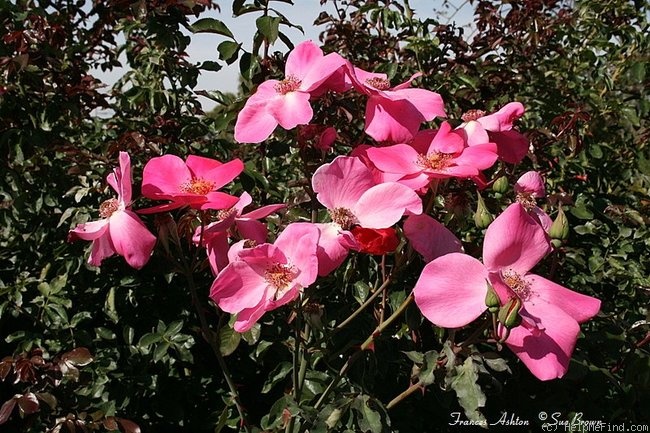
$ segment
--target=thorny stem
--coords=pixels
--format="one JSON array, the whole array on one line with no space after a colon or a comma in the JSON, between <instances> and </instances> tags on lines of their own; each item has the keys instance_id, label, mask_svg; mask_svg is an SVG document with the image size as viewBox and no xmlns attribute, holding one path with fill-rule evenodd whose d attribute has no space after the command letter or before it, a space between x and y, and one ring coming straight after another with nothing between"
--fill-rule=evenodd
<instances>
[{"instance_id":1,"label":"thorny stem","mask_svg":"<svg viewBox=\"0 0 650 433\"><path fill-rule=\"evenodd\" d=\"M204 339L210 346L216 358L228 386L240 418L241 426L247 433L250 433L250 429L246 420L246 416L245 411L240 401L240 397L227 365L221 353L220 348L218 333L213 332L210 328L196 288L193 271L197 256L193 256L193 262L189 264L184 254L180 254L183 263L182 272L186 279L191 293L192 302L198 315L201 327L201 333ZM201 235L203 232L203 215L201 215Z\"/></svg>"},{"instance_id":2,"label":"thorny stem","mask_svg":"<svg viewBox=\"0 0 650 433\"><path fill-rule=\"evenodd\" d=\"M414 392L418 390L424 389L424 387L418 383L414 383L408 388L390 401L386 406L386 409L389 410L391 409L407 397Z\"/></svg>"},{"instance_id":3,"label":"thorny stem","mask_svg":"<svg viewBox=\"0 0 650 433\"><path fill-rule=\"evenodd\" d=\"M318 409L322 406L333 389L337 386L339 382L362 353L370 348L376 338L403 313L413 300L413 296L412 294L407 297L392 315L383 322L377 326L375 330L364 342L347 360L322 394L314 406L314 409ZM300 431L301 433L305 431L309 425L304 424Z\"/></svg>"},{"instance_id":4,"label":"thorny stem","mask_svg":"<svg viewBox=\"0 0 650 433\"><path fill-rule=\"evenodd\" d=\"M353 320L371 304L380 294L384 292L389 285L391 281L391 277L390 274L384 282L373 294L369 296L367 300L360 306L349 316L342 322L335 327L334 332L338 331L342 329L346 326Z\"/></svg>"}]
</instances>

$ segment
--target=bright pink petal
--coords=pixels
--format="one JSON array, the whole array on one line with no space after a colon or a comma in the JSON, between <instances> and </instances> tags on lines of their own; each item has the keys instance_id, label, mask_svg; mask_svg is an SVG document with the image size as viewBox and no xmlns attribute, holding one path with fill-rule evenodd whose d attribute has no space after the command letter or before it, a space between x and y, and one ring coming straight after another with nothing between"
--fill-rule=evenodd
<instances>
[{"instance_id":1,"label":"bright pink petal","mask_svg":"<svg viewBox=\"0 0 650 433\"><path fill-rule=\"evenodd\" d=\"M160 157L155 157L148 161L144 168L143 173L142 193L145 197L153 199L170 198L181 192L181 186L192 180L192 174L182 159L174 155L168 154Z\"/></svg>"},{"instance_id":2,"label":"bright pink petal","mask_svg":"<svg viewBox=\"0 0 650 433\"><path fill-rule=\"evenodd\" d=\"M238 198L222 192L217 191L213 191L205 195L205 197L202 202L196 202L196 204L189 203L192 208L197 208L203 210L212 209L219 210L224 209L228 209L234 206L237 202Z\"/></svg>"},{"instance_id":3,"label":"bright pink petal","mask_svg":"<svg viewBox=\"0 0 650 433\"><path fill-rule=\"evenodd\" d=\"M111 240L110 234L107 230L103 236L99 237L92 242L91 251L89 256L88 263L95 266L100 266L104 259L110 257L116 253L116 251Z\"/></svg>"},{"instance_id":4,"label":"bright pink petal","mask_svg":"<svg viewBox=\"0 0 650 433\"><path fill-rule=\"evenodd\" d=\"M415 174L422 171L422 167L417 164L420 155L414 148L407 144L397 144L392 146L371 148L367 149L367 153L368 157L377 168L383 172L394 173L405 175Z\"/></svg>"},{"instance_id":5,"label":"bright pink petal","mask_svg":"<svg viewBox=\"0 0 650 433\"><path fill-rule=\"evenodd\" d=\"M316 280L318 269L317 248L320 234L319 230L314 224L308 223L292 223L287 226L278 237L273 244L282 251L287 258L300 272L296 280L302 287L306 287L310 285Z\"/></svg>"},{"instance_id":6,"label":"bright pink petal","mask_svg":"<svg viewBox=\"0 0 650 433\"><path fill-rule=\"evenodd\" d=\"M243 212L243 209L252 203L252 197L248 193L244 191L241 195L238 202L233 206L234 209L237 216L241 216Z\"/></svg>"},{"instance_id":7,"label":"bright pink petal","mask_svg":"<svg viewBox=\"0 0 650 433\"><path fill-rule=\"evenodd\" d=\"M127 206L131 202L132 194L131 171L130 157L127 152L121 152L119 154L119 169L114 169L112 173L107 176L107 181L118 194L118 199Z\"/></svg>"},{"instance_id":8,"label":"bright pink petal","mask_svg":"<svg viewBox=\"0 0 650 433\"><path fill-rule=\"evenodd\" d=\"M323 91L319 87L331 77L337 73L346 65L346 61L338 53L331 53L318 60L308 72L302 77L301 89L311 94L315 89L318 93Z\"/></svg>"},{"instance_id":9,"label":"bright pink petal","mask_svg":"<svg viewBox=\"0 0 650 433\"><path fill-rule=\"evenodd\" d=\"M301 80L305 77L324 56L322 50L312 41L308 40L296 45L292 51L288 54L285 66L285 76L292 76Z\"/></svg>"},{"instance_id":10,"label":"bright pink petal","mask_svg":"<svg viewBox=\"0 0 650 433\"><path fill-rule=\"evenodd\" d=\"M371 171L358 158L339 156L330 163L323 165L317 169L312 178L312 185L314 190L317 194L317 199L327 208L331 210L340 207L350 209L356 204L363 193L375 184Z\"/></svg>"},{"instance_id":11,"label":"bright pink petal","mask_svg":"<svg viewBox=\"0 0 650 433\"><path fill-rule=\"evenodd\" d=\"M214 189L219 189L230 182L242 172L244 168L243 162L239 159L234 159L225 163L220 163L208 171L202 171L208 166L202 166L201 171L201 175L199 177L214 183ZM215 159L211 161L218 162Z\"/></svg>"},{"instance_id":12,"label":"bright pink petal","mask_svg":"<svg viewBox=\"0 0 650 433\"><path fill-rule=\"evenodd\" d=\"M423 73L422 72L418 72L414 74L413 74L408 80L398 85L395 86L390 90L395 91L410 88L412 81L419 77L423 75Z\"/></svg>"},{"instance_id":13,"label":"bright pink petal","mask_svg":"<svg viewBox=\"0 0 650 433\"><path fill-rule=\"evenodd\" d=\"M505 344L520 358L533 375L544 381L562 377L567 372L571 356L580 330L577 321L561 309L552 305L548 304L540 308L526 306L527 312L541 321L542 332L533 332L523 326L513 328Z\"/></svg>"},{"instance_id":14,"label":"bright pink petal","mask_svg":"<svg viewBox=\"0 0 650 433\"><path fill-rule=\"evenodd\" d=\"M339 267L347 257L349 248L345 245L346 243L344 238L346 233L353 239L349 232L341 232L340 227L336 224L330 222L325 224L315 224L320 232L317 251L318 265L318 276L326 276Z\"/></svg>"},{"instance_id":15,"label":"bright pink petal","mask_svg":"<svg viewBox=\"0 0 650 433\"><path fill-rule=\"evenodd\" d=\"M528 214L523 206L518 203L513 203L500 215L492 222L486 231L483 249L483 261L488 269L493 272L498 272L502 270L511 270L521 275L525 274L537 264L550 250L550 245L547 235L539 224Z\"/></svg>"},{"instance_id":16,"label":"bright pink petal","mask_svg":"<svg viewBox=\"0 0 650 433\"><path fill-rule=\"evenodd\" d=\"M404 143L412 139L422 123L425 119L412 103L406 100L390 100L377 95L373 95L368 98L365 114L365 132L375 140L381 142Z\"/></svg>"},{"instance_id":17,"label":"bright pink petal","mask_svg":"<svg viewBox=\"0 0 650 433\"><path fill-rule=\"evenodd\" d=\"M370 95L370 94L377 93L377 89L376 89L368 84L368 81L374 79L387 80L387 75L383 73L377 73L369 72L353 66L350 69L350 77L353 85L359 92Z\"/></svg>"},{"instance_id":18,"label":"bright pink petal","mask_svg":"<svg viewBox=\"0 0 650 433\"><path fill-rule=\"evenodd\" d=\"M288 130L295 128L298 125L308 124L311 120L313 116L313 111L309 101L310 97L309 93L301 91L293 91L271 100L268 104L268 109L270 113L277 121L279 125Z\"/></svg>"},{"instance_id":19,"label":"bright pink petal","mask_svg":"<svg viewBox=\"0 0 650 433\"><path fill-rule=\"evenodd\" d=\"M457 131L461 132L465 134L465 140L468 146L473 146L475 145L487 143L491 141L487 131L485 129L481 124L475 121L470 121L457 128Z\"/></svg>"},{"instance_id":20,"label":"bright pink petal","mask_svg":"<svg viewBox=\"0 0 650 433\"><path fill-rule=\"evenodd\" d=\"M171 202L173 203L168 203L147 208L136 210L140 214L149 214L168 211L172 210L177 209L186 205L186 203L182 202Z\"/></svg>"},{"instance_id":21,"label":"bright pink petal","mask_svg":"<svg viewBox=\"0 0 650 433\"><path fill-rule=\"evenodd\" d=\"M483 127L489 131L497 132L502 131L508 131L512 129L513 123L523 115L525 111L524 106L518 102L512 102L507 104L498 111L494 113L477 119L477 120Z\"/></svg>"},{"instance_id":22,"label":"bright pink petal","mask_svg":"<svg viewBox=\"0 0 650 433\"><path fill-rule=\"evenodd\" d=\"M545 197L545 187L544 180L538 171L528 171L519 177L514 187L515 192L522 193L522 192L531 194L535 197Z\"/></svg>"},{"instance_id":23,"label":"bright pink petal","mask_svg":"<svg viewBox=\"0 0 650 433\"><path fill-rule=\"evenodd\" d=\"M549 233L551 227L553 223L553 221L547 213L543 210L537 206L536 206L529 210L529 214L538 221L546 233Z\"/></svg>"},{"instance_id":24,"label":"bright pink petal","mask_svg":"<svg viewBox=\"0 0 650 433\"><path fill-rule=\"evenodd\" d=\"M448 253L462 253L462 244L458 238L442 224L426 214L409 216L404 223L404 234L411 243L414 250L421 254L426 262L429 262Z\"/></svg>"},{"instance_id":25,"label":"bright pink petal","mask_svg":"<svg viewBox=\"0 0 650 433\"><path fill-rule=\"evenodd\" d=\"M209 158L199 156L195 155L189 155L186 159L185 163L188 168L191 172L194 178L201 178L208 179L207 175L213 170L218 168L224 164L217 160Z\"/></svg>"},{"instance_id":26,"label":"bright pink petal","mask_svg":"<svg viewBox=\"0 0 650 433\"><path fill-rule=\"evenodd\" d=\"M273 262L268 256L268 244L264 244L255 248L242 251L240 255L240 260L230 262L217 276L210 289L210 298L226 312L237 313L247 308L255 307L262 300L269 285L264 276L264 272ZM245 258L241 256L247 254Z\"/></svg>"},{"instance_id":27,"label":"bright pink petal","mask_svg":"<svg viewBox=\"0 0 650 433\"><path fill-rule=\"evenodd\" d=\"M452 166L437 170L426 170L425 172L432 177L437 178L446 178L450 177L465 178L470 178L478 175L479 173L478 169L474 167L461 165L462 166Z\"/></svg>"},{"instance_id":28,"label":"bright pink petal","mask_svg":"<svg viewBox=\"0 0 650 433\"><path fill-rule=\"evenodd\" d=\"M451 129L451 125L445 121L435 133L433 136L429 135L431 139L424 154L428 154L436 152L451 154L456 154L462 152L465 148L465 141L462 133ZM427 137L426 133L419 134L418 141L424 139L422 138Z\"/></svg>"},{"instance_id":29,"label":"bright pink petal","mask_svg":"<svg viewBox=\"0 0 650 433\"><path fill-rule=\"evenodd\" d=\"M246 332L252 328L256 323L264 314L268 309L268 302L265 297L257 306L252 308L248 308L243 310L237 314L236 320L233 326L233 329L238 332L242 333Z\"/></svg>"},{"instance_id":30,"label":"bright pink petal","mask_svg":"<svg viewBox=\"0 0 650 433\"><path fill-rule=\"evenodd\" d=\"M414 191L407 187L398 183L384 183L375 186L366 191L359 199L351 210L358 220L361 227L376 229L387 228L398 222L405 213L420 214L422 211L422 202L420 198Z\"/></svg>"},{"instance_id":31,"label":"bright pink petal","mask_svg":"<svg viewBox=\"0 0 650 433\"><path fill-rule=\"evenodd\" d=\"M275 205L270 205L264 206L250 212L241 215L241 218L246 219L259 219L267 217L271 214L288 207L284 204L277 204Z\"/></svg>"},{"instance_id":32,"label":"bright pink petal","mask_svg":"<svg viewBox=\"0 0 650 433\"><path fill-rule=\"evenodd\" d=\"M465 148L463 152L459 156L455 158L454 162L459 165L470 166L475 168L480 171L491 167L496 161L498 156L497 153L497 146L493 143L486 143Z\"/></svg>"},{"instance_id":33,"label":"bright pink petal","mask_svg":"<svg viewBox=\"0 0 650 433\"><path fill-rule=\"evenodd\" d=\"M264 141L272 134L278 123L274 116L268 110L268 102L280 96L274 88L280 82L276 80L268 80L261 84L258 88L255 94L248 99L243 109L239 112L234 130L234 136L235 140L241 143L258 143Z\"/></svg>"},{"instance_id":34,"label":"bright pink petal","mask_svg":"<svg viewBox=\"0 0 650 433\"><path fill-rule=\"evenodd\" d=\"M117 253L125 258L128 264L135 269L140 269L149 261L151 254L156 242L156 238L147 228L137 215L133 211L126 210L114 212L111 216L109 226L111 239Z\"/></svg>"},{"instance_id":35,"label":"bright pink petal","mask_svg":"<svg viewBox=\"0 0 650 433\"><path fill-rule=\"evenodd\" d=\"M595 298L575 292L571 290L539 276L532 274L527 274L524 279L530 284L531 297L524 303L527 305L533 305L535 310L540 310L540 315L547 304L551 304L561 309L580 324L594 317L600 311L601 301Z\"/></svg>"},{"instance_id":36,"label":"bright pink petal","mask_svg":"<svg viewBox=\"0 0 650 433\"><path fill-rule=\"evenodd\" d=\"M243 239L249 239L254 241L258 243L262 243L266 242L268 231L266 225L256 220L241 219L237 219L235 225L236 223L237 230Z\"/></svg>"},{"instance_id":37,"label":"bright pink petal","mask_svg":"<svg viewBox=\"0 0 650 433\"><path fill-rule=\"evenodd\" d=\"M225 268L229 262L228 254L229 250L228 239L228 234L225 232L213 232L209 238L204 241L208 258L213 275L217 276L221 269Z\"/></svg>"},{"instance_id":38,"label":"bright pink petal","mask_svg":"<svg viewBox=\"0 0 650 433\"><path fill-rule=\"evenodd\" d=\"M69 231L69 240L73 241L79 239L83 240L90 241L94 240L104 235L108 229L109 221L108 219L100 219L102 220L93 221L77 225L75 228Z\"/></svg>"},{"instance_id":39,"label":"bright pink petal","mask_svg":"<svg viewBox=\"0 0 650 433\"><path fill-rule=\"evenodd\" d=\"M446 117L446 115L442 98L439 94L425 89L413 88L405 88L403 89L382 92L386 97L392 100L406 100L413 105L420 114L424 120L428 121L432 120L436 117Z\"/></svg>"},{"instance_id":40,"label":"bright pink petal","mask_svg":"<svg viewBox=\"0 0 650 433\"><path fill-rule=\"evenodd\" d=\"M437 326L448 328L457 328L465 326L477 318L486 310L485 299L487 291L487 284L488 272L480 262L472 257L461 253L450 253L434 260L425 266L414 288L415 302L424 316Z\"/></svg>"}]
</instances>

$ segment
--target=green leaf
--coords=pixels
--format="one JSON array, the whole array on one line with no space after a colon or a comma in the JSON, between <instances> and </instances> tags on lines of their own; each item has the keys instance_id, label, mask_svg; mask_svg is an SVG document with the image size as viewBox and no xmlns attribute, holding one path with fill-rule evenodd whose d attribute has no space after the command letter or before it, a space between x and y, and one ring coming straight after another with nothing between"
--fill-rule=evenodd
<instances>
[{"instance_id":1,"label":"green leaf","mask_svg":"<svg viewBox=\"0 0 650 433\"><path fill-rule=\"evenodd\" d=\"M435 379L435 372L438 366L437 362L439 357L439 353L434 350L426 352L423 356L422 366L418 375L418 379L420 384L424 386L434 383Z\"/></svg>"},{"instance_id":2,"label":"green leaf","mask_svg":"<svg viewBox=\"0 0 650 433\"><path fill-rule=\"evenodd\" d=\"M256 343L259 339L261 334L261 325L257 322L251 329L246 332L242 334L241 334L243 339L250 345L252 345Z\"/></svg>"},{"instance_id":3,"label":"green leaf","mask_svg":"<svg viewBox=\"0 0 650 433\"><path fill-rule=\"evenodd\" d=\"M220 352L223 356L227 356L233 353L237 348L241 340L241 334L236 331L228 326L223 326L219 331Z\"/></svg>"},{"instance_id":4,"label":"green leaf","mask_svg":"<svg viewBox=\"0 0 650 433\"><path fill-rule=\"evenodd\" d=\"M116 324L119 320L119 316L116 309L115 302L115 287L111 287L107 295L104 307L104 311L109 318Z\"/></svg>"},{"instance_id":5,"label":"green leaf","mask_svg":"<svg viewBox=\"0 0 650 433\"><path fill-rule=\"evenodd\" d=\"M279 31L279 27L281 19L277 17L263 16L256 19L256 26L260 34L263 35L266 40L269 44L273 44L277 40Z\"/></svg>"},{"instance_id":6,"label":"green leaf","mask_svg":"<svg viewBox=\"0 0 650 433\"><path fill-rule=\"evenodd\" d=\"M357 412L357 424L362 432L382 433L383 429L382 414L378 411L382 409L379 403L375 400L366 395L359 395L352 403L351 408ZM384 421L388 422L387 417Z\"/></svg>"},{"instance_id":7,"label":"green leaf","mask_svg":"<svg viewBox=\"0 0 650 433\"><path fill-rule=\"evenodd\" d=\"M234 35L222 21L214 18L204 18L200 19L190 26L191 30L195 33L213 33L218 34L234 39Z\"/></svg>"},{"instance_id":8,"label":"green leaf","mask_svg":"<svg viewBox=\"0 0 650 433\"><path fill-rule=\"evenodd\" d=\"M165 329L164 335L167 337L171 337L177 334L181 331L183 326L183 322L182 320L178 320L173 322L168 325L166 331Z\"/></svg>"},{"instance_id":9,"label":"green leaf","mask_svg":"<svg viewBox=\"0 0 650 433\"><path fill-rule=\"evenodd\" d=\"M198 67L203 70L216 72L222 69L222 67L218 62L212 61L205 61Z\"/></svg>"},{"instance_id":10,"label":"green leaf","mask_svg":"<svg viewBox=\"0 0 650 433\"><path fill-rule=\"evenodd\" d=\"M354 285L354 296L359 304L363 304L367 298L370 290L370 286L363 281L357 281Z\"/></svg>"},{"instance_id":11,"label":"green leaf","mask_svg":"<svg viewBox=\"0 0 650 433\"><path fill-rule=\"evenodd\" d=\"M478 384L478 375L476 366L471 357L468 357L463 364L455 367L455 374L450 380L451 387L456 393L459 403L463 408L466 416L471 421L478 423L487 427L487 422L485 418L478 409L484 407L486 402L486 397L482 390Z\"/></svg>"},{"instance_id":12,"label":"green leaf","mask_svg":"<svg viewBox=\"0 0 650 433\"><path fill-rule=\"evenodd\" d=\"M283 361L274 368L265 382L261 391L264 394L269 392L273 387L277 383L285 378L292 369L292 364L289 362Z\"/></svg>"},{"instance_id":13,"label":"green leaf","mask_svg":"<svg viewBox=\"0 0 650 433\"><path fill-rule=\"evenodd\" d=\"M153 361L156 362L162 359L167 353L170 346L169 342L164 341L159 344L156 347L153 354Z\"/></svg>"},{"instance_id":14,"label":"green leaf","mask_svg":"<svg viewBox=\"0 0 650 433\"><path fill-rule=\"evenodd\" d=\"M138 342L137 346L141 348L146 348L155 343L162 341L162 335L157 333L147 333L142 336Z\"/></svg>"},{"instance_id":15,"label":"green leaf","mask_svg":"<svg viewBox=\"0 0 650 433\"><path fill-rule=\"evenodd\" d=\"M219 53L219 59L224 60L227 64L231 64L237 60L237 56L241 46L242 45L232 41L223 41L217 46L217 50Z\"/></svg>"}]
</instances>

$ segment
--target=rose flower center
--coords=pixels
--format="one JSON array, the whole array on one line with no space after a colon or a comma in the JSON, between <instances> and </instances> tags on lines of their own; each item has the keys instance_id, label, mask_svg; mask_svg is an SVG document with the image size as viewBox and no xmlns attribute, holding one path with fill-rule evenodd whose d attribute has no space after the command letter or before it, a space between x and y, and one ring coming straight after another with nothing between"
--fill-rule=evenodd
<instances>
[{"instance_id":1,"label":"rose flower center","mask_svg":"<svg viewBox=\"0 0 650 433\"><path fill-rule=\"evenodd\" d=\"M369 78L365 80L365 83L370 86L378 90L386 90L390 89L390 84L388 80L383 78L375 77L373 78Z\"/></svg>"},{"instance_id":2,"label":"rose flower center","mask_svg":"<svg viewBox=\"0 0 650 433\"><path fill-rule=\"evenodd\" d=\"M422 155L422 154L418 156L417 164L422 167L426 169L435 170L441 170L449 166L453 156L454 155L435 151L426 155Z\"/></svg>"},{"instance_id":3,"label":"rose flower center","mask_svg":"<svg viewBox=\"0 0 650 433\"><path fill-rule=\"evenodd\" d=\"M117 199L113 198L105 201L100 205L99 209L99 213L102 218L109 218L113 213L119 209L119 203Z\"/></svg>"},{"instance_id":4,"label":"rose flower center","mask_svg":"<svg viewBox=\"0 0 650 433\"><path fill-rule=\"evenodd\" d=\"M333 221L343 228L344 230L348 230L354 225L358 223L357 219L349 209L340 207L330 210L330 215Z\"/></svg>"},{"instance_id":5,"label":"rose flower center","mask_svg":"<svg viewBox=\"0 0 650 433\"><path fill-rule=\"evenodd\" d=\"M485 111L476 109L472 109L464 113L461 117L461 119L465 122L474 121L480 118L485 116Z\"/></svg>"},{"instance_id":6,"label":"rose flower center","mask_svg":"<svg viewBox=\"0 0 650 433\"><path fill-rule=\"evenodd\" d=\"M297 272L295 267L289 264L275 263L266 269L264 277L267 282L276 289L275 298L276 300L282 297L282 296L289 288L290 283L294 280L297 275Z\"/></svg>"},{"instance_id":7,"label":"rose flower center","mask_svg":"<svg viewBox=\"0 0 650 433\"><path fill-rule=\"evenodd\" d=\"M511 270L507 270L502 273L502 278L503 282L515 292L519 298L523 300L527 300L530 296L530 284L524 280L522 276L515 272Z\"/></svg>"},{"instance_id":8,"label":"rose flower center","mask_svg":"<svg viewBox=\"0 0 650 433\"><path fill-rule=\"evenodd\" d=\"M201 178L195 178L181 185L181 191L188 193L199 195L205 195L214 190L215 183Z\"/></svg>"},{"instance_id":9,"label":"rose flower center","mask_svg":"<svg viewBox=\"0 0 650 433\"><path fill-rule=\"evenodd\" d=\"M275 84L274 88L276 92L283 95L297 90L300 88L301 81L294 76L290 75L283 80Z\"/></svg>"}]
</instances>

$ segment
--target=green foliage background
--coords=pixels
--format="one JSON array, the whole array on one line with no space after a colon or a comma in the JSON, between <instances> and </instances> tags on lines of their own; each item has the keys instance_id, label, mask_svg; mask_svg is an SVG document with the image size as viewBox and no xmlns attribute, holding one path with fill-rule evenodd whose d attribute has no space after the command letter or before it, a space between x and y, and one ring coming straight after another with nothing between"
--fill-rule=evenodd
<instances>
[{"instance_id":1,"label":"green foliage background","mask_svg":"<svg viewBox=\"0 0 650 433\"><path fill-rule=\"evenodd\" d=\"M104 180L121 149L131 153L136 185L144 162L162 153L197 154L223 160L240 157L248 168L230 189L233 194L248 190L259 204L288 202L289 214L271 221L273 227L311 213L300 181L312 167L301 167L294 134L281 130L262 146L238 146L232 139L233 119L257 83L282 75L283 59L272 44L294 44L283 33L289 23L267 0L218 2L226 13L259 15L252 52L247 52L224 24L203 14L216 4L205 0L0 1L0 148L2 153L0 184L0 360L30 359L33 376L8 373L0 385L0 404L17 394L36 392L56 396L37 413L20 418L17 411L0 431L135 430L126 420L112 425L110 417L135 421L144 432L238 430L238 415L219 366L203 338L186 279L173 271L162 249L142 271L131 270L120 258L108 259L99 270L85 264L87 244L65 242L69 228L96 217L99 204L108 197ZM528 168L544 172L551 193L549 211L563 204L572 228L570 237L543 266L553 280L604 301L600 315L584 326L567 378L540 383L506 351L499 353L484 376L464 360L447 373L433 368L439 352L444 354L443 333L424 322L415 309L408 309L404 321L376 341L374 351L364 353L324 407L314 410L314 402L335 376L349 351L375 329L373 312L366 312L347 330L330 334L327 323L340 323L352 310L355 297L363 301L378 278L378 262L367 256L354 256L347 267L314 288L325 309L325 330L316 332L301 402L290 397L293 337L284 311L275 312L252 332L241 337L228 331L226 316L209 315L254 430L283 431L287 414L308 420L313 431L445 431L452 412L460 412L457 389L475 390L476 380L487 397L482 413L493 422L505 411L531 421L530 432L539 430L539 411L613 422L650 423L646 406L650 396L649 316L650 172L648 3L643 1L475 1L475 32L416 15L405 2L347 0L336 3L346 14L331 16L325 12L313 17L327 28L322 43L324 51L336 51L363 69L386 71L395 83L418 71L425 73L418 86L441 92L451 118L473 108L495 109L515 99L528 108L518 127L530 137L533 149L518 171L504 167L511 183ZM236 61L242 73L240 95L208 94L221 105L205 116L193 91L199 73ZM452 229L465 234L466 249L480 251L481 232L471 224L476 192L458 187L437 204ZM342 100L324 99L314 121L336 125L345 144L361 141L362 100L349 96ZM187 30L212 33L221 58L198 65L189 63L183 54L190 41ZM86 347L94 358L89 364L78 360L79 377L40 366L34 355L58 366L75 347ZM91 68L112 69L123 52L129 70L106 94ZM415 367L421 380L431 374L429 387L388 411L384 404L408 387ZM418 277L405 271L391 290L389 308L396 309ZM207 269L196 276L195 285L205 301L212 277ZM497 214L503 205L502 196L489 190L483 194L490 212ZM169 221L149 219L160 232L170 230ZM477 363L489 358L486 348L477 348ZM114 113L107 119L93 114L107 108ZM178 221L179 238L192 234ZM347 112L353 121L340 122Z\"/></svg>"}]
</instances>

